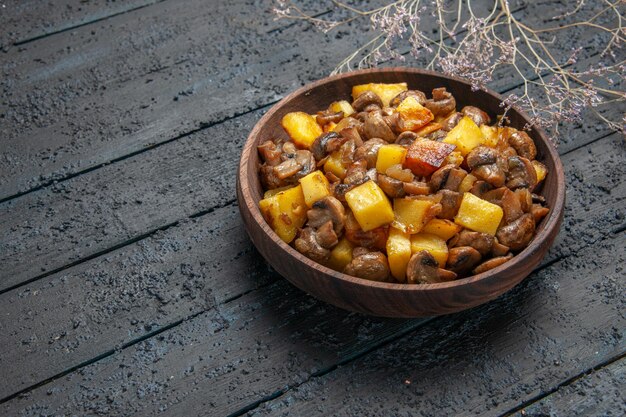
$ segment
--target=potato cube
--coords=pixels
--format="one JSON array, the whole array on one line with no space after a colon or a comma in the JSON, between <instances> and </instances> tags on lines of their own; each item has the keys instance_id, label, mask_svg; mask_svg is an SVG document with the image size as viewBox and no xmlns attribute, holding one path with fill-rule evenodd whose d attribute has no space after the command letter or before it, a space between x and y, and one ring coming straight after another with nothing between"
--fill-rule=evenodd
<instances>
[{"instance_id":1,"label":"potato cube","mask_svg":"<svg viewBox=\"0 0 626 417\"><path fill-rule=\"evenodd\" d=\"M431 200L424 200L408 198L396 198L393 203L395 218L393 226L407 233L412 234L420 232L426 223L434 217L431 213L431 208L435 203Z\"/></svg>"},{"instance_id":2,"label":"potato cube","mask_svg":"<svg viewBox=\"0 0 626 417\"><path fill-rule=\"evenodd\" d=\"M357 221L363 231L368 231L389 223L394 220L394 212L386 195L375 182L371 180L354 188L345 194L345 198Z\"/></svg>"},{"instance_id":3,"label":"potato cube","mask_svg":"<svg viewBox=\"0 0 626 417\"><path fill-rule=\"evenodd\" d=\"M337 176L338 178L343 179L346 177L347 167L343 164L341 159L341 155L338 151L334 151L336 152L331 153L326 161L324 165L324 172L330 172Z\"/></svg>"},{"instance_id":4,"label":"potato cube","mask_svg":"<svg viewBox=\"0 0 626 417\"><path fill-rule=\"evenodd\" d=\"M462 230L462 227L455 223L449 220L444 219L434 218L427 223L422 230L422 232L438 236L439 237L446 241Z\"/></svg>"},{"instance_id":5,"label":"potato cube","mask_svg":"<svg viewBox=\"0 0 626 417\"><path fill-rule=\"evenodd\" d=\"M351 115L355 113L355 110L354 110L349 102L345 100L340 100L342 101L336 101L332 103L329 107L329 110L335 113L342 112L343 112L344 117L350 116Z\"/></svg>"},{"instance_id":6,"label":"potato cube","mask_svg":"<svg viewBox=\"0 0 626 417\"><path fill-rule=\"evenodd\" d=\"M307 209L301 185L298 185L259 202L259 206L260 210L268 224L278 235L281 239L287 243L291 242L295 237L298 229L302 227L307 219Z\"/></svg>"},{"instance_id":7,"label":"potato cube","mask_svg":"<svg viewBox=\"0 0 626 417\"><path fill-rule=\"evenodd\" d=\"M412 143L408 150L403 167L410 169L416 176L426 176L430 175L435 171L442 166L444 161L448 155L454 151L456 145L425 139L419 139Z\"/></svg>"},{"instance_id":8,"label":"potato cube","mask_svg":"<svg viewBox=\"0 0 626 417\"><path fill-rule=\"evenodd\" d=\"M456 145L459 151L465 156L472 150L486 141L481 130L470 117L464 116L459 122L446 136L442 142Z\"/></svg>"},{"instance_id":9,"label":"potato cube","mask_svg":"<svg viewBox=\"0 0 626 417\"><path fill-rule=\"evenodd\" d=\"M317 170L307 175L299 180L304 196L305 201L308 207L312 207L315 202L331 194L330 191L329 181L321 171Z\"/></svg>"},{"instance_id":10,"label":"potato cube","mask_svg":"<svg viewBox=\"0 0 626 417\"><path fill-rule=\"evenodd\" d=\"M286 114L281 121L282 126L293 141L298 147L308 149L318 136L319 137L324 132L317 122L314 116L303 112L292 112Z\"/></svg>"},{"instance_id":11,"label":"potato cube","mask_svg":"<svg viewBox=\"0 0 626 417\"><path fill-rule=\"evenodd\" d=\"M499 206L482 199L468 192L465 192L458 212L454 220L458 224L469 229L479 232L495 235L503 215L503 209Z\"/></svg>"},{"instance_id":12,"label":"potato cube","mask_svg":"<svg viewBox=\"0 0 626 417\"><path fill-rule=\"evenodd\" d=\"M384 145L380 147L377 155L376 168L377 171L384 174L388 168L394 165L403 163L408 150L402 146L394 144L390 144L388 145Z\"/></svg>"},{"instance_id":13,"label":"potato cube","mask_svg":"<svg viewBox=\"0 0 626 417\"><path fill-rule=\"evenodd\" d=\"M396 110L399 114L402 121L402 131L416 131L425 126L434 119L434 117L431 111L425 107L421 105L415 97L409 96L404 99L397 107Z\"/></svg>"},{"instance_id":14,"label":"potato cube","mask_svg":"<svg viewBox=\"0 0 626 417\"><path fill-rule=\"evenodd\" d=\"M483 144L490 147L496 147L499 142L499 131L500 129L496 126L489 126L484 124L479 127L484 137Z\"/></svg>"},{"instance_id":15,"label":"potato cube","mask_svg":"<svg viewBox=\"0 0 626 417\"><path fill-rule=\"evenodd\" d=\"M448 248L445 240L438 236L426 233L419 233L411 236L411 249L412 253L416 253L422 250L428 251L437 261L440 267L444 268L448 258Z\"/></svg>"},{"instance_id":16,"label":"potato cube","mask_svg":"<svg viewBox=\"0 0 626 417\"><path fill-rule=\"evenodd\" d=\"M389 236L386 245L386 249L391 273L399 282L406 282L406 276L407 266L412 254L411 249L411 244L410 235L401 231L401 230L391 227L389 231Z\"/></svg>"},{"instance_id":17,"label":"potato cube","mask_svg":"<svg viewBox=\"0 0 626 417\"><path fill-rule=\"evenodd\" d=\"M293 187L293 185L288 185L286 186L273 189L272 189L265 191L263 198L266 199L275 195L281 192L289 189Z\"/></svg>"},{"instance_id":18,"label":"potato cube","mask_svg":"<svg viewBox=\"0 0 626 417\"><path fill-rule=\"evenodd\" d=\"M336 246L332 249L328 263L329 267L338 271L342 272L352 259L352 253L354 245L344 237L343 237Z\"/></svg>"},{"instance_id":19,"label":"potato cube","mask_svg":"<svg viewBox=\"0 0 626 417\"><path fill-rule=\"evenodd\" d=\"M388 107L391 100L397 95L403 91L405 91L408 89L406 83L387 84L383 83L371 83L367 84L353 86L352 91L352 97L354 101L359 95L368 90L373 92L379 96L383 103L383 107Z\"/></svg>"},{"instance_id":20,"label":"potato cube","mask_svg":"<svg viewBox=\"0 0 626 417\"><path fill-rule=\"evenodd\" d=\"M546 176L548 171L546 166L542 163L536 160L532 160L531 163L533 166L535 170L537 178L537 183L538 183L545 179Z\"/></svg>"}]
</instances>

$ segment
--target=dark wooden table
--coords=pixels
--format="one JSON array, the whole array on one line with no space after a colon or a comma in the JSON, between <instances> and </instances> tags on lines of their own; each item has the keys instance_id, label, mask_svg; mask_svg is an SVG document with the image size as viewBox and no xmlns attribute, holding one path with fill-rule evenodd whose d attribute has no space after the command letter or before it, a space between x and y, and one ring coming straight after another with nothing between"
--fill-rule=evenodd
<instances>
[{"instance_id":1,"label":"dark wooden table","mask_svg":"<svg viewBox=\"0 0 626 417\"><path fill-rule=\"evenodd\" d=\"M200 0L59 1L51 2L5 0L0 6L0 88L0 415L290 415L397 416L490 415L624 415L626 411L626 301L625 297L626 151L623 138L588 116L582 124L562 126L560 151L567 176L567 207L561 233L544 262L519 287L490 303L456 315L426 319L396 320L367 317L333 308L295 289L267 266L244 233L235 198L235 171L241 146L253 125L273 103L302 84L325 76L352 48L367 38L367 22L357 23L325 36L307 24L273 20L269 0L204 1ZM539 26L561 1L520 3L517 14ZM504 93L521 88L511 73L502 73L492 86ZM583 31L579 37L560 41L574 45L590 42ZM624 114L623 106L606 109L608 115ZM590 54L579 65L594 61Z\"/></svg>"}]
</instances>

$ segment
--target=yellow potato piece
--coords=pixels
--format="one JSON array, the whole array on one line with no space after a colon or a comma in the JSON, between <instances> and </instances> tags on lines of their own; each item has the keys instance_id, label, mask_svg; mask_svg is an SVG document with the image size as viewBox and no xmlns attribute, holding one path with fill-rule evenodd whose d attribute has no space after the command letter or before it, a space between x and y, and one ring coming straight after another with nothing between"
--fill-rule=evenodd
<instances>
[{"instance_id":1,"label":"yellow potato piece","mask_svg":"<svg viewBox=\"0 0 626 417\"><path fill-rule=\"evenodd\" d=\"M402 101L397 107L396 110L402 119L403 131L416 131L425 126L432 121L434 117L431 111L422 105L413 97L409 96Z\"/></svg>"},{"instance_id":2,"label":"yellow potato piece","mask_svg":"<svg viewBox=\"0 0 626 417\"><path fill-rule=\"evenodd\" d=\"M343 112L344 117L350 116L351 115L355 113L355 111L349 102L345 100L341 100L341 101L332 102L328 109L334 113Z\"/></svg>"},{"instance_id":3,"label":"yellow potato piece","mask_svg":"<svg viewBox=\"0 0 626 417\"><path fill-rule=\"evenodd\" d=\"M329 267L338 271L342 272L347 265L351 262L352 258L352 253L354 245L344 237L343 237L336 246L332 249L328 263Z\"/></svg>"},{"instance_id":4,"label":"yellow potato piece","mask_svg":"<svg viewBox=\"0 0 626 417\"><path fill-rule=\"evenodd\" d=\"M335 151L329 156L324 165L324 171L332 173L341 179L345 178L347 170L346 166L342 163L341 158L339 151Z\"/></svg>"},{"instance_id":5,"label":"yellow potato piece","mask_svg":"<svg viewBox=\"0 0 626 417\"><path fill-rule=\"evenodd\" d=\"M423 227L422 232L434 235L439 237L446 241L462 230L462 227L455 223L449 220L436 218L431 220Z\"/></svg>"},{"instance_id":6,"label":"yellow potato piece","mask_svg":"<svg viewBox=\"0 0 626 417\"><path fill-rule=\"evenodd\" d=\"M370 83L366 84L353 86L352 91L352 97L354 101L359 95L368 90L373 92L378 95L382 102L384 107L389 106L389 102L397 95L401 92L408 90L407 83L384 84L386 83Z\"/></svg>"},{"instance_id":7,"label":"yellow potato piece","mask_svg":"<svg viewBox=\"0 0 626 417\"><path fill-rule=\"evenodd\" d=\"M401 231L401 230L391 227L389 230L389 236L386 245L386 249L391 273L399 282L406 282L406 276L407 266L411 256L412 255L410 235Z\"/></svg>"},{"instance_id":8,"label":"yellow potato piece","mask_svg":"<svg viewBox=\"0 0 626 417\"><path fill-rule=\"evenodd\" d=\"M321 171L317 170L307 175L299 180L300 184L301 184L305 202L308 207L312 207L315 202L329 195L330 195L330 188L329 181Z\"/></svg>"},{"instance_id":9,"label":"yellow potato piece","mask_svg":"<svg viewBox=\"0 0 626 417\"><path fill-rule=\"evenodd\" d=\"M298 229L302 227L307 219L307 209L301 185L298 185L268 198L264 199L259 202L259 206L260 210L268 224L278 235L285 243L290 243L295 237Z\"/></svg>"},{"instance_id":10,"label":"yellow potato piece","mask_svg":"<svg viewBox=\"0 0 626 417\"><path fill-rule=\"evenodd\" d=\"M308 149L315 140L318 137L324 132L317 122L314 116L303 112L292 112L287 114L282 118L281 125L293 141L298 147Z\"/></svg>"},{"instance_id":11,"label":"yellow potato piece","mask_svg":"<svg viewBox=\"0 0 626 417\"><path fill-rule=\"evenodd\" d=\"M387 145L380 146L377 156L376 169L379 172L384 174L388 168L394 165L403 163L407 153L407 149L402 146L394 144Z\"/></svg>"},{"instance_id":12,"label":"yellow potato piece","mask_svg":"<svg viewBox=\"0 0 626 417\"><path fill-rule=\"evenodd\" d=\"M544 180L547 175L548 170L546 166L542 163L536 160L532 160L531 163L533 166L535 170L537 178L538 183Z\"/></svg>"},{"instance_id":13,"label":"yellow potato piece","mask_svg":"<svg viewBox=\"0 0 626 417\"><path fill-rule=\"evenodd\" d=\"M468 192L465 192L458 212L454 220L458 224L469 229L479 232L495 235L503 215L503 211L501 207L480 198Z\"/></svg>"},{"instance_id":14,"label":"yellow potato piece","mask_svg":"<svg viewBox=\"0 0 626 417\"><path fill-rule=\"evenodd\" d=\"M458 191L462 193L467 192L469 191L477 180L477 179L474 175L470 174L469 174L464 177L464 178L459 185L459 189Z\"/></svg>"},{"instance_id":15,"label":"yellow potato piece","mask_svg":"<svg viewBox=\"0 0 626 417\"><path fill-rule=\"evenodd\" d=\"M430 219L428 214L434 203L428 200L421 200L409 198L396 198L393 203L395 220L394 221L393 226L407 233L412 234L420 232L424 226Z\"/></svg>"},{"instance_id":16,"label":"yellow potato piece","mask_svg":"<svg viewBox=\"0 0 626 417\"><path fill-rule=\"evenodd\" d=\"M275 195L281 192L289 189L293 187L293 185L289 185L287 186L281 187L265 191L263 198L266 199Z\"/></svg>"},{"instance_id":17,"label":"yellow potato piece","mask_svg":"<svg viewBox=\"0 0 626 417\"><path fill-rule=\"evenodd\" d=\"M476 147L486 142L481 130L470 117L464 116L459 122L446 136L443 141L443 142L456 145L458 152L459 150L464 157Z\"/></svg>"},{"instance_id":18,"label":"yellow potato piece","mask_svg":"<svg viewBox=\"0 0 626 417\"><path fill-rule=\"evenodd\" d=\"M499 128L496 126L480 125L480 129L483 134L484 139L483 144L492 147L497 147L499 140Z\"/></svg>"},{"instance_id":19,"label":"yellow potato piece","mask_svg":"<svg viewBox=\"0 0 626 417\"><path fill-rule=\"evenodd\" d=\"M422 250L428 251L437 261L440 267L444 268L448 258L448 248L445 240L440 237L433 234L424 233L420 233L411 236L411 247L412 253L416 253Z\"/></svg>"},{"instance_id":20,"label":"yellow potato piece","mask_svg":"<svg viewBox=\"0 0 626 417\"><path fill-rule=\"evenodd\" d=\"M376 183L371 180L354 188L346 193L345 196L347 202L362 230L368 231L389 223L394 220L394 212L388 198Z\"/></svg>"}]
</instances>

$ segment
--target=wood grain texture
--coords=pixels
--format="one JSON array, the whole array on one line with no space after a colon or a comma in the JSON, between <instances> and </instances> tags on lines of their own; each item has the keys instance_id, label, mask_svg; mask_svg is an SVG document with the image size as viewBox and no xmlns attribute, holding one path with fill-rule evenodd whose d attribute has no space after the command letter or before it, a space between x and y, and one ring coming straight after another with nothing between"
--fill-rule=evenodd
<instances>
[{"instance_id":1,"label":"wood grain texture","mask_svg":"<svg viewBox=\"0 0 626 417\"><path fill-rule=\"evenodd\" d=\"M214 415L228 415L288 390L295 391L261 408L261 412L297 415L379 415L412 410L418 403L427 415L450 406L451 411L474 410L500 411L553 385L590 364L599 362L625 348L623 340L613 334L612 326L623 326L620 273L615 261L625 261L623 233L551 265L493 303L462 313L428 322L367 317L338 309L309 297L282 280L205 313L149 339L1 405L4 413L32 415L42 412L50 414L104 412L114 415L132 412L136 415L205 415L209 409ZM586 311L598 313L582 321L578 318ZM408 388L404 383L407 378L413 382ZM491 398L499 403L494 409Z\"/></svg>"},{"instance_id":2,"label":"wood grain texture","mask_svg":"<svg viewBox=\"0 0 626 417\"><path fill-rule=\"evenodd\" d=\"M542 222L529 246L507 263L482 274L442 284L408 285L373 282L339 273L310 260L282 241L269 227L261 215L257 205L263 194L258 175L259 158L256 146L271 138L287 138L279 122L286 113L293 111L315 113L333 101L350 96L352 86L372 82L407 82L410 88L429 92L438 87L446 87L456 99L458 108L468 105L477 105L494 118L501 110L502 98L492 92L480 91L472 92L470 83L415 69L391 68L359 71L327 78L306 86L288 96L272 108L256 125L243 148L239 167L237 188L239 205L246 229L258 250L279 273L301 289L329 303L357 312L390 317L419 317L450 313L473 307L493 299L516 285L537 266L557 235L562 218L565 201L565 183L563 169L557 152L541 130L534 128L530 133L537 146L539 159L547 166L550 174L545 181L541 192L546 199L550 212ZM524 115L513 109L508 114L511 126L521 129L528 123Z\"/></svg>"},{"instance_id":3,"label":"wood grain texture","mask_svg":"<svg viewBox=\"0 0 626 417\"><path fill-rule=\"evenodd\" d=\"M437 415L476 416L501 415L517 405L557 388L562 381L579 375L626 352L626 318L623 314L625 285L622 266L626 260L626 233L621 232L543 270L494 302L447 318L436 319L411 334L324 376L311 379L286 395L266 403L249 416L339 416Z\"/></svg>"},{"instance_id":4,"label":"wood grain texture","mask_svg":"<svg viewBox=\"0 0 626 417\"><path fill-rule=\"evenodd\" d=\"M529 406L518 412L510 414L512 416L538 417L545 416L569 416L573 417L592 416L621 416L626 415L626 359L622 359L607 366L595 371L561 387L554 393Z\"/></svg>"},{"instance_id":5,"label":"wood grain texture","mask_svg":"<svg viewBox=\"0 0 626 417\"><path fill-rule=\"evenodd\" d=\"M236 206L229 206L165 230L143 240L14 290L0 296L4 320L0 324L0 330L5 336L0 342L0 351L8 352L0 357L0 366L9 377L2 387L0 398L59 374L123 345L131 344L182 320L200 314L277 278L277 274L270 271L245 234ZM562 232L541 264L550 264L606 237L611 231L626 225L623 199L626 194L626 167L622 162L621 138L616 134L595 143L590 149L580 149L562 156L566 172L569 201L585 202L566 209ZM346 347L347 351L324 364L330 368L392 336L394 332L406 332L416 327L418 322L408 322L395 325L372 325L365 316L357 326L371 329L359 349ZM269 306L291 298L290 304L296 304L303 294L291 288L289 296L271 291L273 299L262 302ZM258 312L260 316L276 314L269 307ZM272 346L281 342L273 336L265 341ZM302 366L301 371L311 375L316 369ZM274 386L275 391L290 380L286 379ZM208 250L216 240L222 243L213 250ZM293 330L300 333L305 323ZM22 371L27 367L33 369L29 374ZM228 340L224 339L220 343L228 346Z\"/></svg>"}]
</instances>

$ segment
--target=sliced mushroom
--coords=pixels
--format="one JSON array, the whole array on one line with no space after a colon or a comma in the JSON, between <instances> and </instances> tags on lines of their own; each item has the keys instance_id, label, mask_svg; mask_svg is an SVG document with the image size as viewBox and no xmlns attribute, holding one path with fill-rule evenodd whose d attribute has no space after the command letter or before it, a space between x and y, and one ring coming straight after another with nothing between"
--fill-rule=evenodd
<instances>
[{"instance_id":1,"label":"sliced mushroom","mask_svg":"<svg viewBox=\"0 0 626 417\"><path fill-rule=\"evenodd\" d=\"M462 181L468 173L466 171L451 164L448 164L434 172L431 177L430 184L433 191L436 191L440 189L445 189L453 191L457 191Z\"/></svg>"},{"instance_id":2,"label":"sliced mushroom","mask_svg":"<svg viewBox=\"0 0 626 417\"><path fill-rule=\"evenodd\" d=\"M306 227L300 231L299 235L294 242L295 248L301 253L311 259L322 263L327 261L330 255L330 250L327 249L321 246L317 240L316 231L310 227Z\"/></svg>"},{"instance_id":3,"label":"sliced mushroom","mask_svg":"<svg viewBox=\"0 0 626 417\"><path fill-rule=\"evenodd\" d=\"M485 272L503 264L509 260L514 256L510 254L506 256L495 257L484 262L480 264L473 270L473 274L479 274Z\"/></svg>"},{"instance_id":4,"label":"sliced mushroom","mask_svg":"<svg viewBox=\"0 0 626 417\"><path fill-rule=\"evenodd\" d=\"M446 269L452 271L461 276L467 275L481 260L481 255L475 248L468 246L453 247L449 250L448 259L446 265Z\"/></svg>"},{"instance_id":5,"label":"sliced mushroom","mask_svg":"<svg viewBox=\"0 0 626 417\"><path fill-rule=\"evenodd\" d=\"M355 187L355 185L345 184L338 182L336 182L331 184L330 189L331 193L335 198L341 202L346 202L345 195L346 193Z\"/></svg>"},{"instance_id":6,"label":"sliced mushroom","mask_svg":"<svg viewBox=\"0 0 626 417\"><path fill-rule=\"evenodd\" d=\"M342 129L339 133L340 135L347 140L352 140L355 144L356 148L362 145L363 141L360 134L358 129L355 127L349 127Z\"/></svg>"},{"instance_id":7,"label":"sliced mushroom","mask_svg":"<svg viewBox=\"0 0 626 417\"><path fill-rule=\"evenodd\" d=\"M492 188L490 184L485 181L480 180L476 181L475 181L470 190L470 192L480 198L483 198L485 194L491 190Z\"/></svg>"},{"instance_id":8,"label":"sliced mushroom","mask_svg":"<svg viewBox=\"0 0 626 417\"><path fill-rule=\"evenodd\" d=\"M379 138L374 138L366 141L360 146L355 150L354 157L356 160L365 159L367 162L369 168L373 168L376 166L376 162L379 149L387 142Z\"/></svg>"},{"instance_id":9,"label":"sliced mushroom","mask_svg":"<svg viewBox=\"0 0 626 417\"><path fill-rule=\"evenodd\" d=\"M437 195L441 195L441 199L440 203L442 208L440 213L436 217L452 220L458 212L461 203L462 195L458 192L444 189L437 192Z\"/></svg>"},{"instance_id":10,"label":"sliced mushroom","mask_svg":"<svg viewBox=\"0 0 626 417\"><path fill-rule=\"evenodd\" d=\"M383 104L380 98L377 94L373 92L368 90L359 95L353 102L352 106L356 112L362 112L368 106L372 105L376 105L379 109L383 107Z\"/></svg>"},{"instance_id":11,"label":"sliced mushroom","mask_svg":"<svg viewBox=\"0 0 626 417\"><path fill-rule=\"evenodd\" d=\"M404 182L403 187L406 194L413 195L426 195L430 194L430 187L428 183L418 181L414 181L410 182Z\"/></svg>"},{"instance_id":12,"label":"sliced mushroom","mask_svg":"<svg viewBox=\"0 0 626 417\"><path fill-rule=\"evenodd\" d=\"M549 208L541 206L542 205L537 204L533 204L530 211L534 219L535 223L537 223L545 217L549 212Z\"/></svg>"},{"instance_id":13,"label":"sliced mushroom","mask_svg":"<svg viewBox=\"0 0 626 417\"><path fill-rule=\"evenodd\" d=\"M273 166L262 164L259 169L260 179L264 189L270 190L286 186L290 184L289 181L282 179L278 178Z\"/></svg>"},{"instance_id":14,"label":"sliced mushroom","mask_svg":"<svg viewBox=\"0 0 626 417\"><path fill-rule=\"evenodd\" d=\"M425 104L427 99L426 94L421 91L417 90L407 90L400 93L393 98L390 102L390 107L397 107L403 101L408 97L414 97L421 105Z\"/></svg>"},{"instance_id":15,"label":"sliced mushroom","mask_svg":"<svg viewBox=\"0 0 626 417\"><path fill-rule=\"evenodd\" d=\"M432 90L432 94L433 98L427 100L424 104L433 114L435 116L443 116L447 115L452 112L456 110L456 101L452 94L447 91L445 87L437 88Z\"/></svg>"},{"instance_id":16,"label":"sliced mushroom","mask_svg":"<svg viewBox=\"0 0 626 417\"><path fill-rule=\"evenodd\" d=\"M509 145L514 148L518 155L527 159L532 160L536 158L537 152L536 147L532 139L526 132L518 130L512 133L508 139Z\"/></svg>"},{"instance_id":17,"label":"sliced mushroom","mask_svg":"<svg viewBox=\"0 0 626 417\"><path fill-rule=\"evenodd\" d=\"M434 283L449 281L456 279L456 274L450 271L440 268L438 263L432 255L427 251L423 250L417 252L411 256L407 266L407 281L409 284Z\"/></svg>"},{"instance_id":18,"label":"sliced mushroom","mask_svg":"<svg viewBox=\"0 0 626 417\"><path fill-rule=\"evenodd\" d=\"M383 174L378 174L377 182L380 187L389 197L394 198L400 198L405 196L406 192L404 189L404 182L401 181Z\"/></svg>"},{"instance_id":19,"label":"sliced mushroom","mask_svg":"<svg viewBox=\"0 0 626 417\"><path fill-rule=\"evenodd\" d=\"M511 189L514 190L518 188L527 188L532 190L537 183L536 171L529 160L523 157L516 156L508 158L508 170L506 186Z\"/></svg>"},{"instance_id":20,"label":"sliced mushroom","mask_svg":"<svg viewBox=\"0 0 626 417\"><path fill-rule=\"evenodd\" d=\"M492 148L484 146L479 146L472 150L467 156L466 161L471 170L472 175L487 182L494 187L501 187L506 182L506 174L500 167L498 163L498 154L496 150Z\"/></svg>"},{"instance_id":21,"label":"sliced mushroom","mask_svg":"<svg viewBox=\"0 0 626 417\"><path fill-rule=\"evenodd\" d=\"M405 182L412 182L415 176L410 169L404 168L403 169L402 164L394 164L386 169L385 174L400 181Z\"/></svg>"},{"instance_id":22,"label":"sliced mushroom","mask_svg":"<svg viewBox=\"0 0 626 417\"><path fill-rule=\"evenodd\" d=\"M506 187L501 200L501 206L503 210L503 220L505 223L509 223L519 218L524 214L520 200L517 194L511 191Z\"/></svg>"},{"instance_id":23,"label":"sliced mushroom","mask_svg":"<svg viewBox=\"0 0 626 417\"><path fill-rule=\"evenodd\" d=\"M314 157L318 160L320 160L330 153L338 149L347 139L346 137L342 136L335 132L330 132L321 135L313 142L310 149Z\"/></svg>"},{"instance_id":24,"label":"sliced mushroom","mask_svg":"<svg viewBox=\"0 0 626 417\"><path fill-rule=\"evenodd\" d=\"M325 110L317 113L316 118L317 123L323 126L331 122L336 123L340 122L344 117L344 113L341 111L337 112L333 112L329 110Z\"/></svg>"},{"instance_id":25,"label":"sliced mushroom","mask_svg":"<svg viewBox=\"0 0 626 417\"><path fill-rule=\"evenodd\" d=\"M396 139L395 143L406 147L410 146L418 137L418 136L415 132L409 131L404 132L400 133Z\"/></svg>"},{"instance_id":26,"label":"sliced mushroom","mask_svg":"<svg viewBox=\"0 0 626 417\"><path fill-rule=\"evenodd\" d=\"M364 159L360 159L351 164L346 171L346 175L343 182L346 184L355 185L361 184L367 180L367 161Z\"/></svg>"},{"instance_id":27,"label":"sliced mushroom","mask_svg":"<svg viewBox=\"0 0 626 417\"><path fill-rule=\"evenodd\" d=\"M351 163L360 158L355 158L356 145L353 140L348 140L342 144L338 150L340 158L342 164L346 166L350 165Z\"/></svg>"},{"instance_id":28,"label":"sliced mushroom","mask_svg":"<svg viewBox=\"0 0 626 417\"><path fill-rule=\"evenodd\" d=\"M458 112L454 112L443 120L441 123L442 125L442 129L447 132L453 129L463 117L463 113Z\"/></svg>"},{"instance_id":29,"label":"sliced mushroom","mask_svg":"<svg viewBox=\"0 0 626 417\"><path fill-rule=\"evenodd\" d=\"M298 171L296 175L296 179L299 179L307 175L312 172L316 169L316 163L315 159L313 155L310 151L306 150L297 150L295 158L299 165L300 164L302 168Z\"/></svg>"},{"instance_id":30,"label":"sliced mushroom","mask_svg":"<svg viewBox=\"0 0 626 417\"><path fill-rule=\"evenodd\" d=\"M381 252L376 251L364 253L355 249L353 252L353 258L349 264L344 268L344 273L365 279L376 281L384 281L388 280L390 273L389 265L386 256Z\"/></svg>"},{"instance_id":31,"label":"sliced mushroom","mask_svg":"<svg viewBox=\"0 0 626 417\"><path fill-rule=\"evenodd\" d=\"M462 114L472 119L476 125L480 126L484 124L489 125L491 120L488 114L482 110L476 107L472 106L465 106L461 111Z\"/></svg>"},{"instance_id":32,"label":"sliced mushroom","mask_svg":"<svg viewBox=\"0 0 626 417\"><path fill-rule=\"evenodd\" d=\"M395 142L396 136L391 128L387 123L384 118L381 112L374 111L367 114L367 115L364 121L364 130L365 136L369 139L375 138L379 138L384 140L389 143Z\"/></svg>"},{"instance_id":33,"label":"sliced mushroom","mask_svg":"<svg viewBox=\"0 0 626 417\"><path fill-rule=\"evenodd\" d=\"M463 230L458 234L458 238L453 245L457 247L464 246L470 246L477 250L482 256L488 255L492 250L495 240L495 238L491 235L486 233L478 232L467 230Z\"/></svg>"},{"instance_id":34,"label":"sliced mushroom","mask_svg":"<svg viewBox=\"0 0 626 417\"><path fill-rule=\"evenodd\" d=\"M497 238L494 238L494 243L492 247L492 256L497 257L506 255L510 250L510 248L498 242Z\"/></svg>"},{"instance_id":35,"label":"sliced mushroom","mask_svg":"<svg viewBox=\"0 0 626 417\"><path fill-rule=\"evenodd\" d=\"M270 166L274 166L280 164L281 160L280 156L282 152L279 146L276 145L276 143L270 140L267 140L257 147L258 150L261 157L266 164Z\"/></svg>"},{"instance_id":36,"label":"sliced mushroom","mask_svg":"<svg viewBox=\"0 0 626 417\"><path fill-rule=\"evenodd\" d=\"M345 220L345 209L341 202L336 198L332 196L327 196L322 199L315 202L312 207L307 213L308 221L308 225L315 228L319 228L320 227L329 221L331 221L336 234L339 235L344 228Z\"/></svg>"},{"instance_id":37,"label":"sliced mushroom","mask_svg":"<svg viewBox=\"0 0 626 417\"><path fill-rule=\"evenodd\" d=\"M327 249L331 249L338 244L338 238L337 234L334 229L334 225L332 220L329 220L317 229L316 232L317 236L316 237L317 242L323 247Z\"/></svg>"},{"instance_id":38,"label":"sliced mushroom","mask_svg":"<svg viewBox=\"0 0 626 417\"><path fill-rule=\"evenodd\" d=\"M522 211L526 213L530 211L533 203L532 195L530 191L526 188L520 188L514 191L519 200Z\"/></svg>"},{"instance_id":39,"label":"sliced mushroom","mask_svg":"<svg viewBox=\"0 0 626 417\"><path fill-rule=\"evenodd\" d=\"M471 173L477 178L485 181L494 187L500 187L505 184L506 176L504 172L495 164L490 164L486 165L482 165L472 170Z\"/></svg>"},{"instance_id":40,"label":"sliced mushroom","mask_svg":"<svg viewBox=\"0 0 626 417\"><path fill-rule=\"evenodd\" d=\"M482 165L495 164L497 161L498 154L496 150L490 147L484 146L478 146L468 153L466 157L466 161L469 168L472 169Z\"/></svg>"},{"instance_id":41,"label":"sliced mushroom","mask_svg":"<svg viewBox=\"0 0 626 417\"><path fill-rule=\"evenodd\" d=\"M500 243L507 246L514 251L520 251L528 245L534 235L535 227L535 223L532 214L525 214L513 222L512 222L499 228L496 235Z\"/></svg>"}]
</instances>

